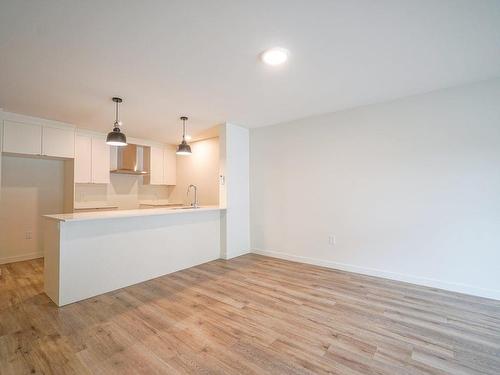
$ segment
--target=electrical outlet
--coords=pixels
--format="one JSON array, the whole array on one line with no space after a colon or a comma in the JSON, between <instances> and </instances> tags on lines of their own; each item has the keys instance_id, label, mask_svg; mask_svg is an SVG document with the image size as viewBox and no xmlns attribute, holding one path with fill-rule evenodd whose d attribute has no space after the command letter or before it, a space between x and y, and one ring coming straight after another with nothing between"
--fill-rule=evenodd
<instances>
[{"instance_id":1,"label":"electrical outlet","mask_svg":"<svg viewBox=\"0 0 500 375\"><path fill-rule=\"evenodd\" d=\"M336 236L334 235L330 235L328 238L328 242L330 246L332 246L336 244Z\"/></svg>"},{"instance_id":2,"label":"electrical outlet","mask_svg":"<svg viewBox=\"0 0 500 375\"><path fill-rule=\"evenodd\" d=\"M26 233L25 231L25 239L27 240L31 240L32 238L32 233L31 231L27 231Z\"/></svg>"}]
</instances>

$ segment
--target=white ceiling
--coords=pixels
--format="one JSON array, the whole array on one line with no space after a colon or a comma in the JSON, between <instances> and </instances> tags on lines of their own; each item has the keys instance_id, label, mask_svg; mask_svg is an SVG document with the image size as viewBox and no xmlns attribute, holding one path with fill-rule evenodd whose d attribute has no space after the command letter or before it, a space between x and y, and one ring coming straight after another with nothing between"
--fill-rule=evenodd
<instances>
[{"instance_id":1,"label":"white ceiling","mask_svg":"<svg viewBox=\"0 0 500 375\"><path fill-rule=\"evenodd\" d=\"M171 142L178 141L181 129L178 117L183 114L190 116L189 128L194 134L226 120L248 127L255 127L395 98L483 79L500 76L500 0L427 0L359 1L225 0L176 1L98 0L60 1L0 0L0 105L4 110L73 123L85 128L108 132L113 122L114 110L111 96L123 96L122 119L127 135ZM258 61L258 54L270 46L283 46L291 51L289 63L281 68L269 68Z\"/></svg>"}]
</instances>

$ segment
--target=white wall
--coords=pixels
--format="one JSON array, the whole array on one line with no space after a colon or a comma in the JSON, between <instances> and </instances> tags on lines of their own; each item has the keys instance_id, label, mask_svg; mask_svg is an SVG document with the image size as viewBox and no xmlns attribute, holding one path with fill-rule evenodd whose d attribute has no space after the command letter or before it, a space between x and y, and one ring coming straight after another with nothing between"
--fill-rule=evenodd
<instances>
[{"instance_id":1,"label":"white wall","mask_svg":"<svg viewBox=\"0 0 500 375\"><path fill-rule=\"evenodd\" d=\"M192 202L193 196L193 191L187 199L187 187L191 184L197 185L198 191L198 201L200 205L217 205L219 201L219 137L189 143L192 150L192 155L188 156L177 156L177 165L176 186L172 188L172 191L169 197L169 201L187 204Z\"/></svg>"},{"instance_id":2,"label":"white wall","mask_svg":"<svg viewBox=\"0 0 500 375\"><path fill-rule=\"evenodd\" d=\"M0 263L6 263L39 257L43 256L43 246L42 215L63 211L64 187L64 161L58 160L51 160L2 155L2 173L0 195ZM27 238L27 232L31 233L31 239Z\"/></svg>"},{"instance_id":3,"label":"white wall","mask_svg":"<svg viewBox=\"0 0 500 375\"><path fill-rule=\"evenodd\" d=\"M500 299L500 79L487 82L411 97L395 101L296 121L287 124L251 130L251 221L252 247L261 253L302 261ZM335 236L335 245L329 245L329 236Z\"/></svg>"},{"instance_id":4,"label":"white wall","mask_svg":"<svg viewBox=\"0 0 500 375\"><path fill-rule=\"evenodd\" d=\"M221 154L220 173L224 178L225 184L221 185L220 196L221 207L226 207L226 211L221 213L221 253L223 258L228 259L248 253L250 249L250 204L249 199L250 195L249 170L249 130L245 128L231 124L226 124L221 127L220 136Z\"/></svg>"}]
</instances>

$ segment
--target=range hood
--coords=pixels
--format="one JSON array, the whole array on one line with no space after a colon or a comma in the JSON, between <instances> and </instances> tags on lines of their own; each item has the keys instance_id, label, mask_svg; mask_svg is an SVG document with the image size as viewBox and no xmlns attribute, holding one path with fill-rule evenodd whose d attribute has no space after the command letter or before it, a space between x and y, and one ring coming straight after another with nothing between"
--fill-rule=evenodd
<instances>
[{"instance_id":1,"label":"range hood","mask_svg":"<svg viewBox=\"0 0 500 375\"><path fill-rule=\"evenodd\" d=\"M119 174L142 175L146 175L150 172L144 168L144 147L134 144L128 144L127 146L121 147L117 147L117 168L111 171L111 173Z\"/></svg>"}]
</instances>

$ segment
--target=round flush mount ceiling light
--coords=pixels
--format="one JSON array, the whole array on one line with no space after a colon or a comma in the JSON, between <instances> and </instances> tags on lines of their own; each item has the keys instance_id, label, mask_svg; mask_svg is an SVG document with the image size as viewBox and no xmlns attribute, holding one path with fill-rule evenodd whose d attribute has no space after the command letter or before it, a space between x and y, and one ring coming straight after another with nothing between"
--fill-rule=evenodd
<instances>
[{"instance_id":1,"label":"round flush mount ceiling light","mask_svg":"<svg viewBox=\"0 0 500 375\"><path fill-rule=\"evenodd\" d=\"M282 64L286 62L289 56L289 52L287 49L280 47L275 47L267 50L262 53L261 56L262 61L268 65L273 66L277 66Z\"/></svg>"}]
</instances>

